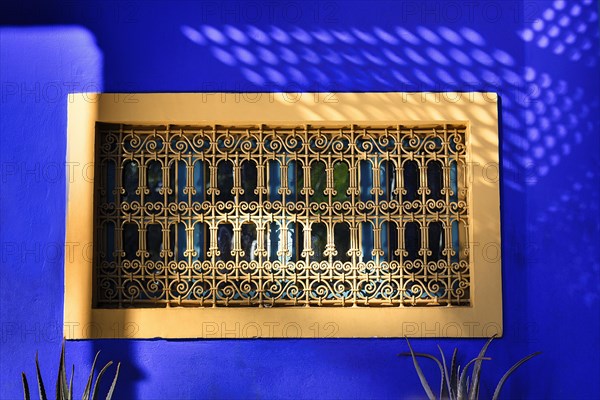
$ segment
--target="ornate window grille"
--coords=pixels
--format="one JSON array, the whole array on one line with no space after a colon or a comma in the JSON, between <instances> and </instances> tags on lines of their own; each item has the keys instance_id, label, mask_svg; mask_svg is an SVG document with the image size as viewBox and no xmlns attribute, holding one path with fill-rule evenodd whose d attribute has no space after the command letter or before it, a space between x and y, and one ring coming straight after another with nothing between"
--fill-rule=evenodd
<instances>
[{"instance_id":1,"label":"ornate window grille","mask_svg":"<svg viewBox=\"0 0 600 400\"><path fill-rule=\"evenodd\" d=\"M64 333L70 339L108 338L395 337L489 337L502 334L502 307L498 149L498 96L493 93L300 93L294 96L284 93L185 93L73 94L68 103L67 151L68 179L66 227Z\"/></svg>"},{"instance_id":2,"label":"ornate window grille","mask_svg":"<svg viewBox=\"0 0 600 400\"><path fill-rule=\"evenodd\" d=\"M94 305L99 308L184 306L195 307L269 307L292 306L329 307L372 307L437 305L470 306L469 215L465 124L394 125L386 124L242 125L224 126L132 125L97 123L96 134Z\"/></svg>"}]
</instances>

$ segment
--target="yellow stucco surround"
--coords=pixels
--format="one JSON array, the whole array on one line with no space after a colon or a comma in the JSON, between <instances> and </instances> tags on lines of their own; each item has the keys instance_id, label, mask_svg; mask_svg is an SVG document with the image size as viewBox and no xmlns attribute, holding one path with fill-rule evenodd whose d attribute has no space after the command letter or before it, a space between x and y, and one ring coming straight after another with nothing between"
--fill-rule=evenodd
<instances>
[{"instance_id":1,"label":"yellow stucco surround","mask_svg":"<svg viewBox=\"0 0 600 400\"><path fill-rule=\"evenodd\" d=\"M498 95L493 93L394 93L191 93L137 94L84 93L74 94L68 98L67 201L65 272L64 334L67 339L108 338L156 338L351 337L486 337L502 334L502 311L498 145ZM470 189L469 193L471 305L467 307L275 307L271 308L243 307L194 307L97 309L92 307L93 265L93 166L96 122L135 124L283 124L340 123L351 124L388 123L392 124L461 123L467 126L467 154Z\"/></svg>"}]
</instances>

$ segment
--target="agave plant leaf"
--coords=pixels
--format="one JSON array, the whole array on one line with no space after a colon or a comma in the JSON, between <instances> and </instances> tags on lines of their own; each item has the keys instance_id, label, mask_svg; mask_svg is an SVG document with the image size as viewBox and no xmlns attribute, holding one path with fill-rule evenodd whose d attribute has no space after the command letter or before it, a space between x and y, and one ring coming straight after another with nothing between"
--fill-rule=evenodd
<instances>
[{"instance_id":1,"label":"agave plant leaf","mask_svg":"<svg viewBox=\"0 0 600 400\"><path fill-rule=\"evenodd\" d=\"M36 365L36 373L38 384L38 389L40 400L47 400L46 393L39 365L38 354L36 351L36 361L35 359Z\"/></svg>"},{"instance_id":2,"label":"agave plant leaf","mask_svg":"<svg viewBox=\"0 0 600 400\"><path fill-rule=\"evenodd\" d=\"M65 345L63 340L62 349L62 379L61 384L65 398L68 400L72 400L72 397L69 396L69 387L67 384L66 363L66 359L64 354L65 350Z\"/></svg>"},{"instance_id":3,"label":"agave plant leaf","mask_svg":"<svg viewBox=\"0 0 600 400\"><path fill-rule=\"evenodd\" d=\"M106 400L111 400L116 384L120 368L120 363L118 363L117 366L116 372L110 388L108 393L106 397Z\"/></svg>"},{"instance_id":4,"label":"agave plant leaf","mask_svg":"<svg viewBox=\"0 0 600 400\"><path fill-rule=\"evenodd\" d=\"M487 341L480 351L478 356L470 361L463 367L457 363L457 351L456 347L453 352L450 370L450 376L448 379L448 369L444 353L439 345L438 347L441 357L441 362L435 357L429 354L421 353L415 353L407 338L406 340L411 353L402 353L398 355L411 355L417 373L428 398L435 399L435 396L428 383L417 361L417 357L422 357L432 359L437 363L442 375L440 393L440 399L448 398L451 400L475 400L479 398L479 385L483 360L491 360L491 358L485 356L488 348L495 337L495 335ZM537 352L525 357L513 365L503 376L500 380L495 390L492 400L498 400L499 394L505 382L512 373L523 364L530 359L541 353ZM469 367L474 364L472 376L469 376Z\"/></svg>"},{"instance_id":5,"label":"agave plant leaf","mask_svg":"<svg viewBox=\"0 0 600 400\"><path fill-rule=\"evenodd\" d=\"M477 357L468 362L464 367L462 373L460 373L460 378L458 386L457 398L460 400L467 400L468 386L467 382L468 376L468 370L471 365L479 360L492 360L488 357L482 357L484 358Z\"/></svg>"},{"instance_id":6,"label":"agave plant leaf","mask_svg":"<svg viewBox=\"0 0 600 400\"><path fill-rule=\"evenodd\" d=\"M446 398L453 399L453 394L451 389L447 365L444 353L438 344L438 349L439 349L442 361L443 369L442 384L442 388L440 392L440 398L442 399ZM444 382L447 383L444 388Z\"/></svg>"},{"instance_id":7,"label":"agave plant leaf","mask_svg":"<svg viewBox=\"0 0 600 400\"><path fill-rule=\"evenodd\" d=\"M75 370L75 366L73 364L71 375L67 385L65 346L65 342L63 340L60 356L56 384L56 390L55 394L57 400L73 400L73 395L74 387L73 383ZM95 370L95 366L100 352L98 352L94 358L85 389L82 396L83 400L98 399L99 384L103 376L114 362L110 361L102 368L94 381ZM40 400L47 400L47 395L41 372L38 353L36 353L35 361L36 367L36 375ZM24 396L24 400L30 400L31 396L28 380L24 371L22 374L22 381ZM120 368L120 363L119 363L107 397L107 400L112 399ZM93 388L93 397L91 395Z\"/></svg>"},{"instance_id":8,"label":"agave plant leaf","mask_svg":"<svg viewBox=\"0 0 600 400\"><path fill-rule=\"evenodd\" d=\"M457 372L455 386L456 399L462 400L460 396L461 396L460 377L462 376L461 373L461 366L459 365L457 369Z\"/></svg>"},{"instance_id":9,"label":"agave plant leaf","mask_svg":"<svg viewBox=\"0 0 600 400\"><path fill-rule=\"evenodd\" d=\"M88 379L87 383L82 396L82 400L90 400L91 387L94 374L95 366L97 359L99 355L100 351L98 351L95 356Z\"/></svg>"},{"instance_id":10,"label":"agave plant leaf","mask_svg":"<svg viewBox=\"0 0 600 400\"><path fill-rule=\"evenodd\" d=\"M510 375L518 368L527 361L532 358L542 353L540 352L535 352L523 358L513 365L503 376L500 380L495 390L493 395L492 400L498 400L500 392L504 384Z\"/></svg>"},{"instance_id":11,"label":"agave plant leaf","mask_svg":"<svg viewBox=\"0 0 600 400\"><path fill-rule=\"evenodd\" d=\"M28 382L26 376L24 372L22 372L22 380L24 395L24 400L30 400L30 394Z\"/></svg>"},{"instance_id":12,"label":"agave plant leaf","mask_svg":"<svg viewBox=\"0 0 600 400\"><path fill-rule=\"evenodd\" d=\"M444 371L442 363L435 356L425 353L416 353L404 352L397 355L400 356L412 356L414 353L414 356L419 357L427 358L432 360L436 362L440 370L441 377L440 392L441 393L445 392L444 390L445 384ZM440 398L444 398L442 394L440 394Z\"/></svg>"},{"instance_id":13,"label":"agave plant leaf","mask_svg":"<svg viewBox=\"0 0 600 400\"><path fill-rule=\"evenodd\" d=\"M72 373L70 378L68 390L69 392L69 399L72 400L73 398L73 381L75 369L74 365L72 365Z\"/></svg>"},{"instance_id":14,"label":"agave plant leaf","mask_svg":"<svg viewBox=\"0 0 600 400\"><path fill-rule=\"evenodd\" d=\"M420 367L415 354L409 341L406 339L412 358L415 369L418 375L422 385L426 393L429 400L436 400L435 396ZM429 356L432 357L434 356Z\"/></svg>"},{"instance_id":15,"label":"agave plant leaf","mask_svg":"<svg viewBox=\"0 0 600 400\"><path fill-rule=\"evenodd\" d=\"M450 378L451 392L454 393L454 398L456 398L458 389L458 381L459 371L460 367L458 365L456 360L457 356L458 349L456 347L453 352L453 354L451 362L451 374Z\"/></svg>"},{"instance_id":16,"label":"agave plant leaf","mask_svg":"<svg viewBox=\"0 0 600 400\"><path fill-rule=\"evenodd\" d=\"M488 348L491 343L496 336L497 335L493 335L484 345L481 350L478 356L481 359L476 362L473 369L472 377L471 382L471 386L469 390L469 394L468 396L469 400L476 400L479 395L479 386L481 370L483 359Z\"/></svg>"},{"instance_id":17,"label":"agave plant leaf","mask_svg":"<svg viewBox=\"0 0 600 400\"><path fill-rule=\"evenodd\" d=\"M58 374L55 387L56 399L59 400L64 400L64 397L63 392L61 387L62 375L62 354L61 352L61 357L59 365Z\"/></svg>"},{"instance_id":18,"label":"agave plant leaf","mask_svg":"<svg viewBox=\"0 0 600 400\"><path fill-rule=\"evenodd\" d=\"M69 392L66 381L65 356L65 345L63 340L60 355L58 373L56 385L56 398L59 400L71 400L69 397Z\"/></svg>"},{"instance_id":19,"label":"agave plant leaf","mask_svg":"<svg viewBox=\"0 0 600 400\"><path fill-rule=\"evenodd\" d=\"M98 388L102 377L106 371L113 363L112 361L109 361L100 371L95 381L92 396L92 400L97 400Z\"/></svg>"}]
</instances>

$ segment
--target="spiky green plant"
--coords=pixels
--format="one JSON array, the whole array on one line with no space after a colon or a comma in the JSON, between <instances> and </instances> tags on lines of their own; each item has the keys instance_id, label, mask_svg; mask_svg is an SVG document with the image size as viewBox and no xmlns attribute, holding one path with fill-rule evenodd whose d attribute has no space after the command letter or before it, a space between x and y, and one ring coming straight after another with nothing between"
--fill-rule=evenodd
<instances>
[{"instance_id":1,"label":"spiky green plant","mask_svg":"<svg viewBox=\"0 0 600 400\"><path fill-rule=\"evenodd\" d=\"M433 355L422 353L415 353L408 339L406 339L410 352L404 352L399 354L399 356L411 356L413 361L414 366L423 387L429 400L435 400L436 397L420 367L416 357L426 358L435 361L440 370L441 378L439 399L460 400L475 400L479 398L480 377L482 364L484 360L491 360L491 358L484 356L494 336L485 343L478 356L467 363L461 371L461 366L456 363L457 350L455 347L452 357L450 371L449 373L444 353L439 345L438 348L441 355L441 361ZM493 400L498 400L501 389L508 378L516 369L530 359L540 354L540 352L535 352L523 358L513 365L502 377L498 383L493 395ZM473 370L470 381L467 373L470 365L473 365Z\"/></svg>"},{"instance_id":2,"label":"spiky green plant","mask_svg":"<svg viewBox=\"0 0 600 400\"><path fill-rule=\"evenodd\" d=\"M56 384L56 400L73 400L73 387L74 365L68 385L67 384L67 376L65 366L65 346L63 341L59 363L58 374ZM110 361L101 369L97 376L93 386L92 386L95 370L95 365L100 351L95 356L92 366L82 398L82 400L97 400L99 384L103 376L107 370L114 362ZM38 355L36 352L36 372L38 387L38 391L40 400L47 400L47 396L40 370ZM29 386L25 373L23 371L22 378L24 397L25 400L31 400ZM111 400L116 384L120 367L118 362L115 375L106 398L107 400Z\"/></svg>"}]
</instances>

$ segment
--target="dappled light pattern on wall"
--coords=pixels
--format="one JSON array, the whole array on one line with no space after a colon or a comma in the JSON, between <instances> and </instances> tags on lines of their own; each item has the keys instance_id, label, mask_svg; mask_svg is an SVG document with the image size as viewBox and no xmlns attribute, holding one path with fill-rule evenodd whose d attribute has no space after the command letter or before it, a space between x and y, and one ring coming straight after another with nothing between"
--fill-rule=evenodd
<instances>
[{"instance_id":1,"label":"dappled light pattern on wall","mask_svg":"<svg viewBox=\"0 0 600 400\"><path fill-rule=\"evenodd\" d=\"M556 0L551 3L551 6L544 10L539 18L535 19L531 24L518 33L524 41L534 43L538 48L548 50L556 55L563 56L574 62L582 63L589 67L594 67L597 63L597 47L593 44L598 42L599 37L598 24L598 2L594 0L570 1Z\"/></svg>"},{"instance_id":2,"label":"dappled light pattern on wall","mask_svg":"<svg viewBox=\"0 0 600 400\"><path fill-rule=\"evenodd\" d=\"M586 90L581 87L572 87L563 79L554 81L548 73L537 71L533 68L526 66L524 76L529 97L524 113L526 130L524 135L518 136L520 144L527 153L523 162L528 171L526 180L529 185L537 182L539 178L547 175L551 168L558 166L562 158L572 153L574 147L581 144L585 137L595 134L597 128L590 118L591 114L599 105L598 95L586 95ZM505 121L508 125L511 121Z\"/></svg>"},{"instance_id":3,"label":"dappled light pattern on wall","mask_svg":"<svg viewBox=\"0 0 600 400\"><path fill-rule=\"evenodd\" d=\"M530 238L531 263L543 263L544 257L552 257L561 267L552 271L553 278L558 284L564 284L565 295L581 299L581 305L590 308L597 305L600 298L600 261L591 253L598 245L599 234L597 226L590 223L593 217L600 214L600 198L598 188L600 184L600 160L597 156L588 160L589 164L582 165L574 171L565 183L561 185L564 189L550 202L546 209L534 213L533 223L528 226L528 234ZM565 241L569 237L576 237L577 241ZM554 231L560 234L549 234Z\"/></svg>"},{"instance_id":4,"label":"dappled light pattern on wall","mask_svg":"<svg viewBox=\"0 0 600 400\"><path fill-rule=\"evenodd\" d=\"M399 26L386 29L377 26L368 30L356 28L344 30L328 30L321 28L306 30L299 27L284 28L275 26L266 28L250 25L243 30L229 25L218 27L203 25L196 28L185 25L181 27L183 34L193 42L209 48L213 56L225 65L239 68L246 79L261 88L293 90L327 90L332 84L353 82L357 90L368 90L382 85L390 89L399 87L406 91L439 90L449 84L454 85L460 90L494 90L501 77L493 70L500 66L510 67L516 64L511 55L501 50L486 48L485 39L478 33L468 28L457 30L442 26L435 31L425 27L409 30ZM520 83L518 76L511 76L514 85ZM436 66L434 75L425 71Z\"/></svg>"},{"instance_id":5,"label":"dappled light pattern on wall","mask_svg":"<svg viewBox=\"0 0 600 400\"><path fill-rule=\"evenodd\" d=\"M590 105L589 95L582 87L572 87L563 80L553 79L550 74L530 67L522 68L508 51L488 45L481 33L467 27L457 28L441 26L434 29L423 26L408 29L401 26L336 29L288 27L262 27L250 25L242 29L228 25L221 26L203 25L196 27L185 25L180 27L183 35L193 42L208 49L215 58L225 65L239 70L245 79L256 86L256 91L326 91L341 84L352 86L355 91L497 91L502 99L503 143L504 183L517 190L534 184L551 169L559 165L561 159L592 130L589 125L579 126L579 117L584 118L598 99L595 94ZM539 134L553 132L542 140ZM575 96L564 96L567 91Z\"/></svg>"}]
</instances>

